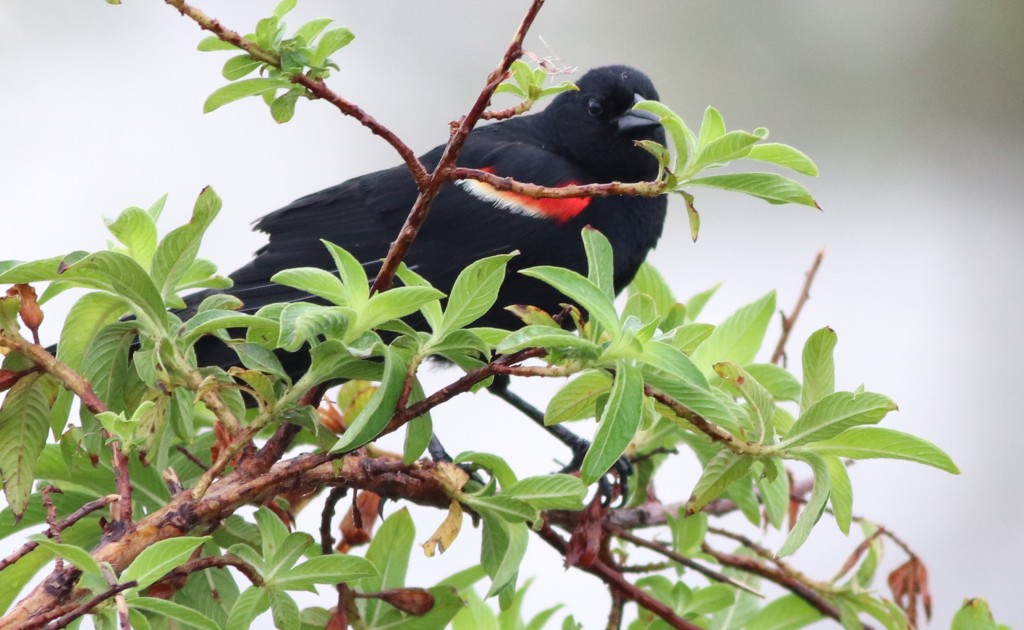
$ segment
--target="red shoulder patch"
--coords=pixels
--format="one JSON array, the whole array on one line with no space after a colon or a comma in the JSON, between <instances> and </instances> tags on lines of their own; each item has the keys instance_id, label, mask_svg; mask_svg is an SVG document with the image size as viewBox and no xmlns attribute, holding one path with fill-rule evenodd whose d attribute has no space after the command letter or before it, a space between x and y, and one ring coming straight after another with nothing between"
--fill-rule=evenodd
<instances>
[{"instance_id":1,"label":"red shoulder patch","mask_svg":"<svg viewBox=\"0 0 1024 630\"><path fill-rule=\"evenodd\" d=\"M579 214L588 206L593 198L587 197L549 198L536 198L516 192L499 190L487 183L477 180L460 180L456 182L466 191L482 200L490 202L500 208L527 215L563 223L567 222ZM566 181L562 186L576 185L577 181ZM482 168L483 171L494 174L492 168Z\"/></svg>"}]
</instances>

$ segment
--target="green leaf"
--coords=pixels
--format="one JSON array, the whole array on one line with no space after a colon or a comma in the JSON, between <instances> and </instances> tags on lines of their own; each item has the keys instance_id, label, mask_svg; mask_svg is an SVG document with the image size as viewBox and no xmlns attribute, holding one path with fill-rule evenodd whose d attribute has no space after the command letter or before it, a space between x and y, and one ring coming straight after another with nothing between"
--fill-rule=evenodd
<instances>
[{"instance_id":1,"label":"green leaf","mask_svg":"<svg viewBox=\"0 0 1024 630\"><path fill-rule=\"evenodd\" d=\"M0 410L0 461L4 493L9 507L18 518L27 508L35 475L37 461L44 448L50 427L50 393L55 396L57 391L53 377L35 372L22 378L7 392Z\"/></svg>"},{"instance_id":2,"label":"green leaf","mask_svg":"<svg viewBox=\"0 0 1024 630\"><path fill-rule=\"evenodd\" d=\"M752 362L763 341L769 323L775 311L775 292L773 291L756 301L743 307L715 328L709 337L694 352L690 358L704 373L710 375L712 371L711 364L723 361L730 361L739 365L745 365Z\"/></svg>"},{"instance_id":3,"label":"green leaf","mask_svg":"<svg viewBox=\"0 0 1024 630\"><path fill-rule=\"evenodd\" d=\"M954 616L951 625L951 630L997 630L998 627L994 619L988 604L984 599L978 598L965 600L963 605Z\"/></svg>"},{"instance_id":4,"label":"green leaf","mask_svg":"<svg viewBox=\"0 0 1024 630\"><path fill-rule=\"evenodd\" d=\"M62 328L57 350L57 358L76 370L80 367L86 350L97 333L108 324L118 320L125 313L126 307L125 301L119 296L107 293L93 292L83 296L73 304L66 320L74 325L66 325Z\"/></svg>"},{"instance_id":5,"label":"green leaf","mask_svg":"<svg viewBox=\"0 0 1024 630\"><path fill-rule=\"evenodd\" d=\"M784 401L799 402L801 395L801 384L790 372L776 365L765 363L748 364L744 368L746 372L765 388L776 401Z\"/></svg>"},{"instance_id":6,"label":"green leaf","mask_svg":"<svg viewBox=\"0 0 1024 630\"><path fill-rule=\"evenodd\" d=\"M335 452L348 452L373 440L384 430L396 410L396 406L402 389L407 366L394 350L387 346L384 353L384 372L380 385L364 408L348 427L331 450Z\"/></svg>"},{"instance_id":7,"label":"green leaf","mask_svg":"<svg viewBox=\"0 0 1024 630\"><path fill-rule=\"evenodd\" d=\"M650 112L658 116L661 123L668 133L674 145L676 152L676 170L682 170L682 166L688 163L690 155L694 149L693 145L695 140L694 135L681 118L665 105L657 101L644 100L634 105L634 109Z\"/></svg>"},{"instance_id":8,"label":"green leaf","mask_svg":"<svg viewBox=\"0 0 1024 630\"><path fill-rule=\"evenodd\" d=\"M33 541L56 556L66 560L85 573L102 577L102 571L98 562L84 549L76 545L55 542L41 534L28 536L29 540Z\"/></svg>"},{"instance_id":9,"label":"green leaf","mask_svg":"<svg viewBox=\"0 0 1024 630\"><path fill-rule=\"evenodd\" d=\"M799 456L811 466L814 478L814 484L812 492L799 516L795 525L790 531L785 541L776 554L780 557L790 555L802 546L823 512L831 491L831 479L829 468L821 457L807 453Z\"/></svg>"},{"instance_id":10,"label":"green leaf","mask_svg":"<svg viewBox=\"0 0 1024 630\"><path fill-rule=\"evenodd\" d=\"M582 234L588 265L588 279L610 298L615 299L614 281L613 252L609 241L605 236L595 229L588 226L583 229Z\"/></svg>"},{"instance_id":11,"label":"green leaf","mask_svg":"<svg viewBox=\"0 0 1024 630\"><path fill-rule=\"evenodd\" d=\"M485 513L481 516L484 524L483 529L481 552L481 563L492 582L486 597L491 597L508 586L513 585L517 577L519 568L527 548L529 532L527 526L522 523L510 523Z\"/></svg>"},{"instance_id":12,"label":"green leaf","mask_svg":"<svg viewBox=\"0 0 1024 630\"><path fill-rule=\"evenodd\" d=\"M271 282L300 290L322 298L335 305L344 306L349 306L349 292L337 276L323 269L310 267L301 267L288 269L275 274L270 278Z\"/></svg>"},{"instance_id":13,"label":"green leaf","mask_svg":"<svg viewBox=\"0 0 1024 630\"><path fill-rule=\"evenodd\" d=\"M287 86L281 79L273 78L251 78L230 83L216 90L207 97L203 107L203 113L211 113L222 106L246 97L258 95L268 91Z\"/></svg>"},{"instance_id":14,"label":"green leaf","mask_svg":"<svg viewBox=\"0 0 1024 630\"><path fill-rule=\"evenodd\" d=\"M107 222L107 228L118 240L128 248L128 255L134 259L145 269L149 268L157 243L157 232L155 220L148 212L139 208L132 207L125 210L114 220Z\"/></svg>"},{"instance_id":15,"label":"green leaf","mask_svg":"<svg viewBox=\"0 0 1024 630\"><path fill-rule=\"evenodd\" d=\"M236 46L215 36L210 36L201 40L197 46L197 50L202 51L235 51L239 50Z\"/></svg>"},{"instance_id":16,"label":"green leaf","mask_svg":"<svg viewBox=\"0 0 1024 630\"><path fill-rule=\"evenodd\" d=\"M707 389L708 383L701 371L688 357L675 347L667 343L659 341L653 341L645 344L641 355L637 359L674 377L685 380L701 388Z\"/></svg>"},{"instance_id":17,"label":"green leaf","mask_svg":"<svg viewBox=\"0 0 1024 630\"><path fill-rule=\"evenodd\" d=\"M645 370L644 376L647 384L668 395L705 419L718 425L735 434L738 434L738 421L743 413L742 408L727 397L716 393L712 390L698 386L685 379L670 376L660 372L655 374ZM666 409L665 416L675 423L693 429L690 425L679 418L673 412Z\"/></svg>"},{"instance_id":18,"label":"green leaf","mask_svg":"<svg viewBox=\"0 0 1024 630\"><path fill-rule=\"evenodd\" d=\"M597 416L596 403L597 398L611 391L612 379L605 370L588 370L581 373L567 383L551 397L545 411L544 421L547 425L593 417Z\"/></svg>"},{"instance_id":19,"label":"green leaf","mask_svg":"<svg viewBox=\"0 0 1024 630\"><path fill-rule=\"evenodd\" d=\"M314 584L335 584L380 575L373 563L363 558L342 554L333 554L314 557L275 577L272 582L273 586L286 590L303 590L314 591Z\"/></svg>"},{"instance_id":20,"label":"green leaf","mask_svg":"<svg viewBox=\"0 0 1024 630\"><path fill-rule=\"evenodd\" d=\"M855 427L829 439L813 442L800 448L810 450L821 455L829 455L842 458L859 459L886 458L912 461L935 467L954 474L959 474L959 469L946 453L930 442L906 433L882 427Z\"/></svg>"},{"instance_id":21,"label":"green leaf","mask_svg":"<svg viewBox=\"0 0 1024 630\"><path fill-rule=\"evenodd\" d=\"M253 58L248 54L242 54L231 58L225 63L222 69L222 76L229 81L234 81L240 79L257 70L264 63Z\"/></svg>"},{"instance_id":22,"label":"green leaf","mask_svg":"<svg viewBox=\"0 0 1024 630\"><path fill-rule=\"evenodd\" d=\"M500 354L510 354L526 348L541 347L551 350L569 351L587 358L596 358L601 352L601 347L590 341L563 329L537 325L523 327L514 332L503 340L496 346L495 351Z\"/></svg>"},{"instance_id":23,"label":"green leaf","mask_svg":"<svg viewBox=\"0 0 1024 630\"><path fill-rule=\"evenodd\" d=\"M240 594L230 612L224 630L249 630L257 617L268 609L270 605L269 592L267 588L251 586Z\"/></svg>"},{"instance_id":24,"label":"green leaf","mask_svg":"<svg viewBox=\"0 0 1024 630\"><path fill-rule=\"evenodd\" d=\"M144 269L133 259L125 255L107 251L91 254L66 269L62 275L62 279L76 286L96 289L121 297L129 303L141 323L150 333L157 334L163 331L163 323L165 319L165 307L159 291Z\"/></svg>"},{"instance_id":25,"label":"green leaf","mask_svg":"<svg viewBox=\"0 0 1024 630\"><path fill-rule=\"evenodd\" d=\"M612 301L600 288L588 279L571 270L548 266L538 266L519 271L524 275L541 280L567 296L588 312L589 316L595 321L616 341L621 336L621 330L617 314Z\"/></svg>"},{"instance_id":26,"label":"green leaf","mask_svg":"<svg viewBox=\"0 0 1024 630\"><path fill-rule=\"evenodd\" d=\"M849 530L852 519L852 509L853 501L852 486L846 466L839 458L831 456L822 458L827 466L831 483L829 498L833 514L839 528L845 535L849 535Z\"/></svg>"},{"instance_id":27,"label":"green leaf","mask_svg":"<svg viewBox=\"0 0 1024 630\"><path fill-rule=\"evenodd\" d=\"M288 529L281 520L281 518L267 507L263 506L258 509L254 516L260 532L261 547L262 555L266 562L270 562L276 554L279 548L288 536Z\"/></svg>"},{"instance_id":28,"label":"green leaf","mask_svg":"<svg viewBox=\"0 0 1024 630\"><path fill-rule=\"evenodd\" d=\"M744 193L764 200L774 204L796 203L817 208L819 206L804 186L786 177L773 173L737 173L731 174L708 176L689 180L685 182L685 186L704 186Z\"/></svg>"},{"instance_id":29,"label":"green leaf","mask_svg":"<svg viewBox=\"0 0 1024 630\"><path fill-rule=\"evenodd\" d=\"M686 505L686 510L688 514L696 513L711 501L721 496L728 486L741 477L748 471L753 461L751 457L724 450L720 450L707 464L693 491Z\"/></svg>"},{"instance_id":30,"label":"green leaf","mask_svg":"<svg viewBox=\"0 0 1024 630\"><path fill-rule=\"evenodd\" d=\"M712 287L693 296L689 300L685 302L686 308L686 317L687 321L692 322L699 316L706 304L717 291L722 284L717 284Z\"/></svg>"},{"instance_id":31,"label":"green leaf","mask_svg":"<svg viewBox=\"0 0 1024 630\"><path fill-rule=\"evenodd\" d=\"M285 92L273 100L270 105L270 110L272 117L277 123L282 124L289 121L293 118L297 101L304 93L298 89L292 89Z\"/></svg>"},{"instance_id":32,"label":"green leaf","mask_svg":"<svg viewBox=\"0 0 1024 630\"><path fill-rule=\"evenodd\" d=\"M725 134L726 128L723 117L716 108L709 106L705 110L698 136L698 147L705 147Z\"/></svg>"},{"instance_id":33,"label":"green leaf","mask_svg":"<svg viewBox=\"0 0 1024 630\"><path fill-rule=\"evenodd\" d=\"M451 331L468 325L490 310L496 301L500 287L505 276L507 264L516 253L492 256L476 261L464 269L455 281L442 318L435 335L439 337Z\"/></svg>"},{"instance_id":34,"label":"green leaf","mask_svg":"<svg viewBox=\"0 0 1024 630\"><path fill-rule=\"evenodd\" d=\"M360 580L354 586L361 592L371 593L404 586L413 544L415 539L415 526L407 509L403 508L390 515L375 534L366 553L366 559L374 565L380 573ZM371 627L377 627L386 611L394 610L391 606L379 600L371 599L366 601L366 608L363 618Z\"/></svg>"},{"instance_id":35,"label":"green leaf","mask_svg":"<svg viewBox=\"0 0 1024 630\"><path fill-rule=\"evenodd\" d=\"M854 393L850 392L838 392L824 396L803 413L781 443L783 447L792 446L830 439L852 427L865 424L875 424L891 411L898 409L896 404L886 396L869 392Z\"/></svg>"},{"instance_id":36,"label":"green leaf","mask_svg":"<svg viewBox=\"0 0 1024 630\"><path fill-rule=\"evenodd\" d=\"M274 9L272 15L280 20L288 13L294 9L297 4L297 0L281 0Z\"/></svg>"},{"instance_id":37,"label":"green leaf","mask_svg":"<svg viewBox=\"0 0 1024 630\"><path fill-rule=\"evenodd\" d=\"M746 157L752 159L775 164L791 169L799 173L810 176L818 176L818 170L816 166L807 155L794 148L784 144L774 143L763 143L754 146Z\"/></svg>"},{"instance_id":38,"label":"green leaf","mask_svg":"<svg viewBox=\"0 0 1024 630\"><path fill-rule=\"evenodd\" d=\"M630 294L641 293L648 295L653 298L659 315L664 317L676 303L676 299L667 283L661 275L649 262L645 261L641 266L628 288Z\"/></svg>"},{"instance_id":39,"label":"green leaf","mask_svg":"<svg viewBox=\"0 0 1024 630\"><path fill-rule=\"evenodd\" d=\"M150 612L157 616L183 625L201 630L220 630L220 626L210 618L197 610L166 599L150 597L134 597L129 601L132 608Z\"/></svg>"},{"instance_id":40,"label":"green leaf","mask_svg":"<svg viewBox=\"0 0 1024 630\"><path fill-rule=\"evenodd\" d=\"M275 627L280 630L301 630L301 616L299 607L296 601L289 595L285 592L274 589L269 591L272 616Z\"/></svg>"},{"instance_id":41,"label":"green leaf","mask_svg":"<svg viewBox=\"0 0 1024 630\"><path fill-rule=\"evenodd\" d=\"M407 287L396 287L382 293L378 293L371 297L359 315L357 326L349 333L352 334L374 328L388 321L406 316L417 311L423 306L444 296L442 292L436 289L428 287Z\"/></svg>"},{"instance_id":42,"label":"green leaf","mask_svg":"<svg viewBox=\"0 0 1024 630\"><path fill-rule=\"evenodd\" d=\"M512 469L504 459L496 455L483 452L470 451L461 453L454 459L453 463L457 464L472 463L478 467L487 470L491 476L497 480L503 490L507 489L517 483L517 477Z\"/></svg>"},{"instance_id":43,"label":"green leaf","mask_svg":"<svg viewBox=\"0 0 1024 630\"><path fill-rule=\"evenodd\" d=\"M145 548L120 575L120 579L125 582L134 580L138 582L138 589L146 588L175 568L186 562L197 548L208 540L209 536L200 537L184 536L183 537L161 540Z\"/></svg>"},{"instance_id":44,"label":"green leaf","mask_svg":"<svg viewBox=\"0 0 1024 630\"><path fill-rule=\"evenodd\" d=\"M299 27L295 32L294 39L300 39L307 44L311 43L323 30L329 24L334 20L328 18L316 18Z\"/></svg>"},{"instance_id":45,"label":"green leaf","mask_svg":"<svg viewBox=\"0 0 1024 630\"><path fill-rule=\"evenodd\" d=\"M314 51L311 65L316 66L323 66L328 57L338 50L347 45L354 39L354 35L348 28L340 27L324 32L321 36Z\"/></svg>"},{"instance_id":46,"label":"green leaf","mask_svg":"<svg viewBox=\"0 0 1024 630\"><path fill-rule=\"evenodd\" d=\"M436 300L425 303L420 309L431 330L436 331L441 324L443 313L441 308L440 301ZM413 286L432 287L429 281L410 269L403 262L396 273L397 277L407 286Z\"/></svg>"},{"instance_id":47,"label":"green leaf","mask_svg":"<svg viewBox=\"0 0 1024 630\"><path fill-rule=\"evenodd\" d=\"M802 354L803 387L801 393L801 411L805 411L823 397L834 392L834 366L833 351L837 342L837 335L831 328L825 327L813 333L805 343Z\"/></svg>"},{"instance_id":48,"label":"green leaf","mask_svg":"<svg viewBox=\"0 0 1024 630\"><path fill-rule=\"evenodd\" d=\"M618 361L616 365L616 373L609 398L602 413L600 423L591 447L584 458L580 471L583 481L588 485L601 478L615 463L625 451L640 425L644 399L643 378L639 370L623 361Z\"/></svg>"},{"instance_id":49,"label":"green leaf","mask_svg":"<svg viewBox=\"0 0 1024 630\"><path fill-rule=\"evenodd\" d=\"M775 410L775 401L769 392L755 379L748 373L736 364L728 362L722 362L712 366L718 375L738 388L746 401L754 432L754 440L759 443L767 443L771 441L774 435L773 421Z\"/></svg>"},{"instance_id":50,"label":"green leaf","mask_svg":"<svg viewBox=\"0 0 1024 630\"><path fill-rule=\"evenodd\" d=\"M176 294L179 281L188 273L196 259L202 238L209 226L217 215L221 207L221 200L211 187L205 187L194 204L192 215L188 223L173 230L161 240L154 255L151 271L153 282L158 287L160 295L169 303L176 301L182 305Z\"/></svg>"},{"instance_id":51,"label":"green leaf","mask_svg":"<svg viewBox=\"0 0 1024 630\"><path fill-rule=\"evenodd\" d=\"M271 328L277 326L275 322L266 318L258 317L232 310L209 309L199 312L183 324L180 333L184 342L188 344L194 343L202 336L213 332L236 328L248 328L253 325L257 325Z\"/></svg>"},{"instance_id":52,"label":"green leaf","mask_svg":"<svg viewBox=\"0 0 1024 630\"><path fill-rule=\"evenodd\" d=\"M339 246L325 240L320 240L328 250L338 270L340 278L349 293L347 303L352 307L356 308L366 303L369 298L369 283L364 266L351 253Z\"/></svg>"},{"instance_id":53,"label":"green leaf","mask_svg":"<svg viewBox=\"0 0 1024 630\"><path fill-rule=\"evenodd\" d=\"M526 502L535 508L540 510L561 509L574 511L582 509L582 502L586 495L586 485L577 477L565 474L553 474L525 478L503 490L502 495L515 498Z\"/></svg>"},{"instance_id":54,"label":"green leaf","mask_svg":"<svg viewBox=\"0 0 1024 630\"><path fill-rule=\"evenodd\" d=\"M754 144L760 141L763 137L744 131L733 131L724 134L702 148L690 169L696 172L708 166L728 163L733 160L746 156L751 150Z\"/></svg>"},{"instance_id":55,"label":"green leaf","mask_svg":"<svg viewBox=\"0 0 1024 630\"><path fill-rule=\"evenodd\" d=\"M745 630L796 630L815 622L823 617L822 613L798 596L790 593L771 602L759 611L745 628Z\"/></svg>"},{"instance_id":56,"label":"green leaf","mask_svg":"<svg viewBox=\"0 0 1024 630\"><path fill-rule=\"evenodd\" d=\"M777 529L781 529L790 503L790 490L789 479L781 460L773 458L766 458L762 460L765 472L757 481L768 522Z\"/></svg>"},{"instance_id":57,"label":"green leaf","mask_svg":"<svg viewBox=\"0 0 1024 630\"><path fill-rule=\"evenodd\" d=\"M459 497L460 501L471 508L479 514L502 520L508 523L534 522L540 518L539 510L523 500L507 496L503 493L495 496L477 496L470 494L464 494Z\"/></svg>"},{"instance_id":58,"label":"green leaf","mask_svg":"<svg viewBox=\"0 0 1024 630\"><path fill-rule=\"evenodd\" d=\"M112 410L123 410L125 406L124 399L124 391L129 379L129 349L136 337L134 325L129 322L114 322L101 329L94 337L84 355L80 370L93 387L96 394Z\"/></svg>"}]
</instances>

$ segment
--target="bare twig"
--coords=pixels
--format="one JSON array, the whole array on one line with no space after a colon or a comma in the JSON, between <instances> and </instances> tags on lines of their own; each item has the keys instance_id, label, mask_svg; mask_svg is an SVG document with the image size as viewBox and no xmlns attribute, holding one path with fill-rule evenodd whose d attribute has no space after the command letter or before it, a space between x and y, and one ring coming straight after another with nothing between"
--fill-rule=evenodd
<instances>
[{"instance_id":1,"label":"bare twig","mask_svg":"<svg viewBox=\"0 0 1024 630\"><path fill-rule=\"evenodd\" d=\"M231 554L225 554L221 556L203 556L189 561L168 573L157 582L174 581L200 571L212 568L235 568L254 586L264 586L264 580L257 569L240 558Z\"/></svg>"},{"instance_id":2,"label":"bare twig","mask_svg":"<svg viewBox=\"0 0 1024 630\"><path fill-rule=\"evenodd\" d=\"M610 533L637 546L653 551L673 561L700 573L711 580L727 584L746 591L763 598L763 594L749 585L702 565L693 560L675 552L663 545L656 542L647 540L622 529L611 529Z\"/></svg>"},{"instance_id":3,"label":"bare twig","mask_svg":"<svg viewBox=\"0 0 1024 630\"><path fill-rule=\"evenodd\" d=\"M67 627L74 621L87 613L100 604L124 591L137 586L137 582L133 581L118 584L95 596L72 610L49 623L46 627L55 629Z\"/></svg>"},{"instance_id":4,"label":"bare twig","mask_svg":"<svg viewBox=\"0 0 1024 630\"><path fill-rule=\"evenodd\" d=\"M799 297L790 315L780 312L782 323L782 332L771 358L771 363L778 364L781 360L785 365L785 347L791 332L804 305L809 298L810 290L818 270L823 260L825 249L819 250L811 267L805 274L805 280Z\"/></svg>"},{"instance_id":5,"label":"bare twig","mask_svg":"<svg viewBox=\"0 0 1024 630\"><path fill-rule=\"evenodd\" d=\"M519 181L509 177L501 177L485 171L471 168L456 167L448 170L448 178L452 180L472 179L484 182L498 190L513 192L535 198L568 198L622 196L635 196L650 197L665 194L666 183L658 181L630 182L631 183L616 182L548 187Z\"/></svg>"},{"instance_id":6,"label":"bare twig","mask_svg":"<svg viewBox=\"0 0 1024 630\"><path fill-rule=\"evenodd\" d=\"M702 551L712 556L720 563L769 580L785 588L804 600L823 614L837 620L840 618L839 610L809 586L791 575L781 568L773 568L751 557L725 553L717 551L705 543L702 547Z\"/></svg>"},{"instance_id":7,"label":"bare twig","mask_svg":"<svg viewBox=\"0 0 1024 630\"><path fill-rule=\"evenodd\" d=\"M654 598L646 592L626 580L621 573L612 568L599 559L595 559L590 565L576 567L594 575L621 594L625 598L650 611L674 628L686 630L696 630L700 627L679 617L670 607ZM541 529L536 532L542 539L564 556L567 550L567 542L557 533L552 528L546 520Z\"/></svg>"},{"instance_id":8,"label":"bare twig","mask_svg":"<svg viewBox=\"0 0 1024 630\"><path fill-rule=\"evenodd\" d=\"M83 505L67 517L52 525L44 533L47 537L54 538L55 534L66 529L85 516L118 500L118 495L111 494L89 502ZM38 543L34 541L29 541L0 561L0 572L20 559L38 547Z\"/></svg>"},{"instance_id":9,"label":"bare twig","mask_svg":"<svg viewBox=\"0 0 1024 630\"><path fill-rule=\"evenodd\" d=\"M331 532L333 520L337 504L347 493L347 487L341 486L332 489L328 495L323 509L321 515L320 532L321 546L321 552L324 556L333 553L334 540Z\"/></svg>"},{"instance_id":10,"label":"bare twig","mask_svg":"<svg viewBox=\"0 0 1024 630\"><path fill-rule=\"evenodd\" d=\"M390 288L395 272L425 221L431 205L442 185L448 178L448 171L453 166L467 138L485 110L496 88L507 78L510 67L522 54L522 44L526 34L544 3L544 0L533 0L527 12L497 68L489 75L486 84L467 114L462 118L446 146L438 163L425 186L421 186L419 194L397 238L392 244L371 288L371 292L380 292Z\"/></svg>"}]
</instances>

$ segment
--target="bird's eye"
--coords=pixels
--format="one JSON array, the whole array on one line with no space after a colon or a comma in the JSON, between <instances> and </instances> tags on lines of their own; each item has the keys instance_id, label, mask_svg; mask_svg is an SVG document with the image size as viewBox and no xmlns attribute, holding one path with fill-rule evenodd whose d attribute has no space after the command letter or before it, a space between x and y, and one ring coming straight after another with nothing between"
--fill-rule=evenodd
<instances>
[{"instance_id":1,"label":"bird's eye","mask_svg":"<svg viewBox=\"0 0 1024 630\"><path fill-rule=\"evenodd\" d=\"M588 103L587 108L590 115L597 117L604 113L604 109L600 101L596 99L591 99Z\"/></svg>"}]
</instances>

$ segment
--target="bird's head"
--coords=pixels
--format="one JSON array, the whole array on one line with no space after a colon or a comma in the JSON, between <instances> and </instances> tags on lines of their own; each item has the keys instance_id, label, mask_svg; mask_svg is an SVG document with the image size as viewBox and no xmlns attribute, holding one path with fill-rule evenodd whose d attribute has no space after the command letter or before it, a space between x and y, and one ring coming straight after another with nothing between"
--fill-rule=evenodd
<instances>
[{"instance_id":1,"label":"bird's head","mask_svg":"<svg viewBox=\"0 0 1024 630\"><path fill-rule=\"evenodd\" d=\"M652 82L644 73L627 66L617 65L597 68L589 71L577 82L578 90L559 94L543 113L560 149L602 181L636 181L653 179L657 173L657 162L651 155L633 143L637 140L654 140L664 144L665 133L656 116L643 111L633 110L633 105L642 100L658 100L658 94Z\"/></svg>"}]
</instances>

